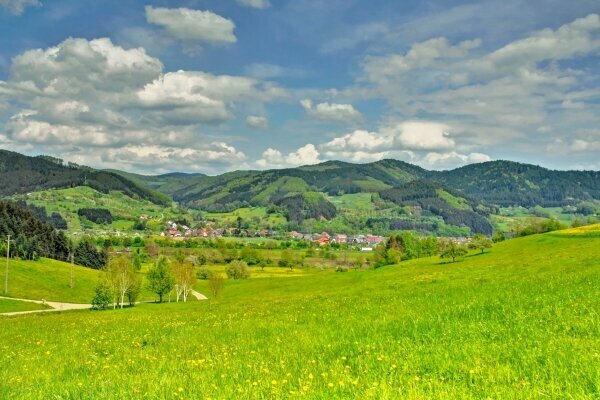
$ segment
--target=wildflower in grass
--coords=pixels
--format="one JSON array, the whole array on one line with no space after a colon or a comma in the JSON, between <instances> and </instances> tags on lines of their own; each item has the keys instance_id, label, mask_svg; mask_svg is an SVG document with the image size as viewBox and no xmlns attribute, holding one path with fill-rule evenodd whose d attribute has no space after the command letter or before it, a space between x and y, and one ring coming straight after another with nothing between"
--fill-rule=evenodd
<instances>
[{"instance_id":1,"label":"wildflower in grass","mask_svg":"<svg viewBox=\"0 0 600 400\"><path fill-rule=\"evenodd\" d=\"M330 382L329 382L327 386L330 388L333 388L334 386L334 384Z\"/></svg>"}]
</instances>

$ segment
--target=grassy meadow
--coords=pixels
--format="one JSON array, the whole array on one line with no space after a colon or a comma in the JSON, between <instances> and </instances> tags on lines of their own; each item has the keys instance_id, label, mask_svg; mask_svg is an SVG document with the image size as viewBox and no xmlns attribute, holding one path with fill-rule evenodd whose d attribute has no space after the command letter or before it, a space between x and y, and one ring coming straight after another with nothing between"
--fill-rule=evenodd
<instances>
[{"instance_id":1,"label":"grassy meadow","mask_svg":"<svg viewBox=\"0 0 600 400\"><path fill-rule=\"evenodd\" d=\"M28 311L49 309L50 307L46 305L9 299L4 298L0 298L0 313Z\"/></svg>"},{"instance_id":2,"label":"grassy meadow","mask_svg":"<svg viewBox=\"0 0 600 400\"><path fill-rule=\"evenodd\" d=\"M483 254L473 253L455 263L442 262L438 257L408 261L395 266L337 273L330 269L312 271L301 276L227 281L220 297L205 302L146 304L123 310L98 312L81 311L0 318L0 398L15 399L279 399L296 398L319 399L430 399L596 399L600 397L600 227L588 228L526 237L497 244ZM200 281L197 289L211 297L206 281Z\"/></svg>"}]
</instances>

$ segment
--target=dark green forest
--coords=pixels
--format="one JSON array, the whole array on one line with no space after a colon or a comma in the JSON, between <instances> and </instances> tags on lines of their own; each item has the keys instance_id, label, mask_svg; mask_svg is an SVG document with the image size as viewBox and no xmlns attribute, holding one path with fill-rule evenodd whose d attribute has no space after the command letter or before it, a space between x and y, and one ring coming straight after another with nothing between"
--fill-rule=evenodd
<instances>
[{"instance_id":1,"label":"dark green forest","mask_svg":"<svg viewBox=\"0 0 600 400\"><path fill-rule=\"evenodd\" d=\"M58 231L48 223L42 220L30 209L18 204L0 200L0 236L4 241L9 234L12 240L10 256L15 257L19 257L25 259L36 259L40 257L46 257L65 261L68 259L70 246L68 240L62 231ZM6 252L6 243L2 243L3 252Z\"/></svg>"},{"instance_id":2,"label":"dark green forest","mask_svg":"<svg viewBox=\"0 0 600 400\"><path fill-rule=\"evenodd\" d=\"M0 196L6 196L48 189L68 188L78 186L88 186L103 193L107 193L111 191L120 191L131 197L145 199L157 204L168 205L172 202L168 197L160 193L147 189L116 173L96 170L70 163L64 164L62 160L46 156L30 157L4 150L0 150Z\"/></svg>"}]
</instances>

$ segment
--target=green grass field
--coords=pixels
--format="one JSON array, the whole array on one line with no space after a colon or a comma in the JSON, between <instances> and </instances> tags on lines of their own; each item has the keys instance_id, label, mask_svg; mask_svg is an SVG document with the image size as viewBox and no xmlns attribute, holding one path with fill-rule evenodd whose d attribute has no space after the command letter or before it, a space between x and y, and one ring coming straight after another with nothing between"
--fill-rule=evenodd
<instances>
[{"instance_id":1,"label":"green grass field","mask_svg":"<svg viewBox=\"0 0 600 400\"><path fill-rule=\"evenodd\" d=\"M500 243L482 255L472 254L454 263L441 262L439 258L420 259L374 270L337 273L327 269L296 277L228 281L218 300L180 304L149 304L118 311L57 313L0 319L0 399L166 399L177 398L200 399L349 399L596 399L600 397L600 227L588 228L522 238ZM205 281L198 288L210 296Z\"/></svg>"},{"instance_id":2,"label":"green grass field","mask_svg":"<svg viewBox=\"0 0 600 400\"><path fill-rule=\"evenodd\" d=\"M94 291L101 277L101 271L74 265L74 287L70 288L71 264L44 258L37 261L10 260L9 269L9 289L8 294L0 293L3 296L36 300L41 300L89 304L94 296ZM149 265L145 265L140 273L143 284L139 299L140 301L155 300L156 296L146 288L145 273ZM4 280L5 264L0 262L0 272ZM5 312L23 310L17 309L9 309L7 304Z\"/></svg>"},{"instance_id":3,"label":"green grass field","mask_svg":"<svg viewBox=\"0 0 600 400\"><path fill-rule=\"evenodd\" d=\"M48 309L51 307L45 305L34 303L16 300L0 298L0 313L14 312L27 311Z\"/></svg>"},{"instance_id":4,"label":"green grass field","mask_svg":"<svg viewBox=\"0 0 600 400\"><path fill-rule=\"evenodd\" d=\"M70 288L70 274L71 268L70 264L48 259L42 259L37 262L16 260L11 259L9 266L9 286L8 297L23 298L37 300L57 301L79 303L89 303L92 297L100 275L99 271L74 265L74 288ZM0 263L0 271L4 278L4 263Z\"/></svg>"}]
</instances>

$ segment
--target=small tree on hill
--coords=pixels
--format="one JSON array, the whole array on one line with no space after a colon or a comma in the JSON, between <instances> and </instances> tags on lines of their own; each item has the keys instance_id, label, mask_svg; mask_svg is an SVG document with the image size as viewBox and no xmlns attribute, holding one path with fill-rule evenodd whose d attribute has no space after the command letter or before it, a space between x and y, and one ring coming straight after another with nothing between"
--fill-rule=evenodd
<instances>
[{"instance_id":1,"label":"small tree on hill","mask_svg":"<svg viewBox=\"0 0 600 400\"><path fill-rule=\"evenodd\" d=\"M174 279L170 270L168 257L160 256L152 268L147 272L148 288L159 296L159 302L163 302L163 297L173 289L174 283Z\"/></svg>"},{"instance_id":2,"label":"small tree on hill","mask_svg":"<svg viewBox=\"0 0 600 400\"><path fill-rule=\"evenodd\" d=\"M214 298L217 298L221 292L224 286L224 279L222 275L221 274L215 273L216 274L212 274L209 278L209 288Z\"/></svg>"},{"instance_id":3,"label":"small tree on hill","mask_svg":"<svg viewBox=\"0 0 600 400\"><path fill-rule=\"evenodd\" d=\"M459 245L455 242L451 240L448 240L440 242L440 258L451 258L453 263L455 262L456 258L464 256L468 253L467 249L463 246Z\"/></svg>"},{"instance_id":4,"label":"small tree on hill","mask_svg":"<svg viewBox=\"0 0 600 400\"><path fill-rule=\"evenodd\" d=\"M493 241L482 234L476 234L474 236L469 244L469 248L473 249L480 250L482 255L486 248L491 248L493 243L491 242Z\"/></svg>"},{"instance_id":5,"label":"small tree on hill","mask_svg":"<svg viewBox=\"0 0 600 400\"><path fill-rule=\"evenodd\" d=\"M289 268L291 264L293 267L293 259L291 251L287 250L285 250L281 252L280 260L278 262L279 267L285 268Z\"/></svg>"},{"instance_id":6,"label":"small tree on hill","mask_svg":"<svg viewBox=\"0 0 600 400\"><path fill-rule=\"evenodd\" d=\"M117 302L122 309L125 301L125 297L132 287L137 285L138 276L136 274L133 265L128 256L121 256L110 260L110 261L106 270L110 282L113 288L113 292L117 297Z\"/></svg>"},{"instance_id":7,"label":"small tree on hill","mask_svg":"<svg viewBox=\"0 0 600 400\"><path fill-rule=\"evenodd\" d=\"M193 267L191 263L184 262L175 264L173 270L173 274L175 282L175 287L177 303L182 296L185 303L188 296L192 289L193 284L196 282L196 276L195 278Z\"/></svg>"},{"instance_id":8,"label":"small tree on hill","mask_svg":"<svg viewBox=\"0 0 600 400\"><path fill-rule=\"evenodd\" d=\"M95 293L91 303L93 309L98 310L103 310L107 309L113 298L113 293L112 286L109 282L105 280L101 280L98 285L95 289Z\"/></svg>"},{"instance_id":9,"label":"small tree on hill","mask_svg":"<svg viewBox=\"0 0 600 400\"><path fill-rule=\"evenodd\" d=\"M230 263L226 268L226 271L228 278L236 280L239 279L245 279L250 277L250 271L247 265L244 261L236 260Z\"/></svg>"}]
</instances>

